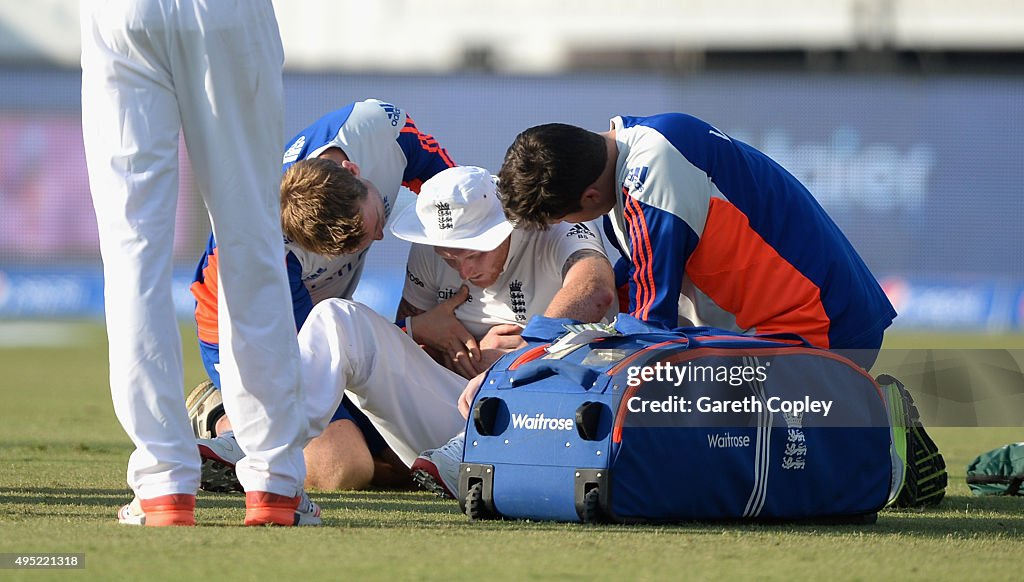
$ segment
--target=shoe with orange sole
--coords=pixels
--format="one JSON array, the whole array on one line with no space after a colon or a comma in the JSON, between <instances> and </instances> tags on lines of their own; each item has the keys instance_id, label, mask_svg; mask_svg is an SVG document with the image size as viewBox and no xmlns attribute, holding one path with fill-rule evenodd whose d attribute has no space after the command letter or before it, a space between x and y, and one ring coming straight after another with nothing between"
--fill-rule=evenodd
<instances>
[{"instance_id":1,"label":"shoe with orange sole","mask_svg":"<svg viewBox=\"0 0 1024 582\"><path fill-rule=\"evenodd\" d=\"M195 496L186 494L171 494L148 499L134 498L132 502L121 507L118 513L118 520L121 525L154 526L194 526L196 522L194 514L195 502Z\"/></svg>"},{"instance_id":2,"label":"shoe with orange sole","mask_svg":"<svg viewBox=\"0 0 1024 582\"><path fill-rule=\"evenodd\" d=\"M254 491L246 492L246 513L244 522L245 526L271 525L288 526L316 526L321 525L321 509L317 504L311 501L304 490L299 496L291 497L266 492Z\"/></svg>"}]
</instances>

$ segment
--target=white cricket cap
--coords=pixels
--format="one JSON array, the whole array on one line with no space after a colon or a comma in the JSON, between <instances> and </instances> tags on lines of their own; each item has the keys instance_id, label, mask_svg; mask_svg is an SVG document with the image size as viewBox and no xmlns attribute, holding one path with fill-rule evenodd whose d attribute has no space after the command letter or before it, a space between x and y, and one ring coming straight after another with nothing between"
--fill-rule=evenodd
<instances>
[{"instance_id":1,"label":"white cricket cap","mask_svg":"<svg viewBox=\"0 0 1024 582\"><path fill-rule=\"evenodd\" d=\"M497 195L496 178L485 169L471 166L461 166L447 169L435 175L424 183L414 205L405 208L391 224L391 232L399 238L413 242L434 246L482 251L494 251L511 233L514 227L506 218L500 201Z\"/></svg>"}]
</instances>

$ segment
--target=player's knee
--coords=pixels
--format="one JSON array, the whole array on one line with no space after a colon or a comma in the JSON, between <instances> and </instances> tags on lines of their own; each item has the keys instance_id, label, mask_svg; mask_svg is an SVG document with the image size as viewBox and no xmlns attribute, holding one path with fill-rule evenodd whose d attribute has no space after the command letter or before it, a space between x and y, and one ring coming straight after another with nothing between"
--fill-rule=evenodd
<instances>
[{"instance_id":1,"label":"player's knee","mask_svg":"<svg viewBox=\"0 0 1024 582\"><path fill-rule=\"evenodd\" d=\"M304 451L307 469L306 487L310 489L327 490L349 490L366 488L371 482L374 472L374 463L361 432L353 422L346 420L331 422L322 434L307 445Z\"/></svg>"},{"instance_id":2,"label":"player's knee","mask_svg":"<svg viewBox=\"0 0 1024 582\"><path fill-rule=\"evenodd\" d=\"M358 317L361 305L350 300L338 298L332 298L318 303L313 307L306 321L321 321L332 326L343 325Z\"/></svg>"},{"instance_id":3,"label":"player's knee","mask_svg":"<svg viewBox=\"0 0 1024 582\"><path fill-rule=\"evenodd\" d=\"M305 487L310 490L333 491L366 489L371 483L373 476L373 464L371 458L367 464L363 464L361 459L356 460L348 460L344 463L333 466L318 467L309 465L307 460L307 476L305 482Z\"/></svg>"}]
</instances>

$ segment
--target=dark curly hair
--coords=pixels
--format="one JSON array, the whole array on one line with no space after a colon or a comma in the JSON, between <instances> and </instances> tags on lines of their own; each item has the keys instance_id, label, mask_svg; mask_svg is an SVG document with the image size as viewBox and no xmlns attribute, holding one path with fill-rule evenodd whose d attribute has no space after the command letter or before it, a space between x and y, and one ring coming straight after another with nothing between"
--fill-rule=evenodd
<instances>
[{"instance_id":1,"label":"dark curly hair","mask_svg":"<svg viewBox=\"0 0 1024 582\"><path fill-rule=\"evenodd\" d=\"M605 167L608 155L605 140L601 135L572 125L553 123L530 128L519 134L507 151L499 175L498 190L508 219L518 227L529 229L543 229L567 215L581 210L580 198L584 190L599 178Z\"/></svg>"}]
</instances>

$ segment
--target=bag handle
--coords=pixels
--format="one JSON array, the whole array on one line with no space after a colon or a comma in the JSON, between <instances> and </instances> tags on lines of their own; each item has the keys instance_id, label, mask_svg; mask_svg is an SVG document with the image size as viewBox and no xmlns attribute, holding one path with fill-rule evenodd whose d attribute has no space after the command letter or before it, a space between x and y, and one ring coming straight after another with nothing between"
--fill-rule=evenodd
<instances>
[{"instance_id":1,"label":"bag handle","mask_svg":"<svg viewBox=\"0 0 1024 582\"><path fill-rule=\"evenodd\" d=\"M731 332L717 328L706 326L698 327L682 327L673 329L673 333L698 341L703 337L727 334L731 337L733 336L739 339L758 340L762 339L767 340L782 340L795 342L802 347L815 347L811 343L802 336L798 334L790 332L781 332L749 335Z\"/></svg>"},{"instance_id":2,"label":"bag handle","mask_svg":"<svg viewBox=\"0 0 1024 582\"><path fill-rule=\"evenodd\" d=\"M814 347L811 343L802 336L798 334L790 332L778 332L780 333L760 334L749 336L752 339L762 339L796 341L801 347Z\"/></svg>"},{"instance_id":3,"label":"bag handle","mask_svg":"<svg viewBox=\"0 0 1024 582\"><path fill-rule=\"evenodd\" d=\"M1007 476L1001 475L967 475L966 480L967 484L976 484L980 485L989 484L1007 484L1007 488L1002 495L1013 496L1018 495L1024 480L1024 473L1019 474Z\"/></svg>"},{"instance_id":4,"label":"bag handle","mask_svg":"<svg viewBox=\"0 0 1024 582\"><path fill-rule=\"evenodd\" d=\"M512 373L511 381L512 387L520 387L555 375L560 376L586 389L591 388L598 378L598 373L591 368L562 360L536 360L523 365Z\"/></svg>"}]
</instances>

